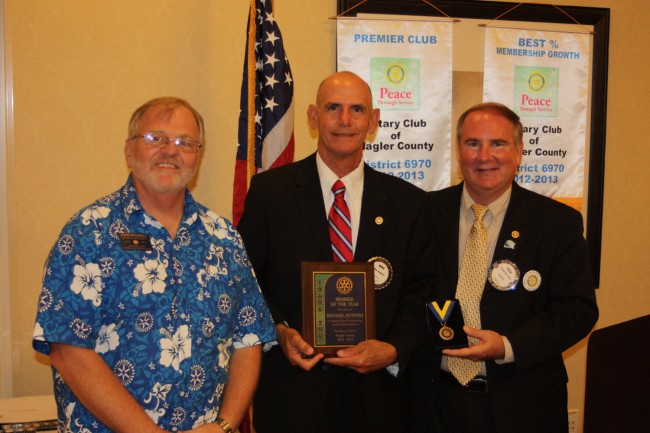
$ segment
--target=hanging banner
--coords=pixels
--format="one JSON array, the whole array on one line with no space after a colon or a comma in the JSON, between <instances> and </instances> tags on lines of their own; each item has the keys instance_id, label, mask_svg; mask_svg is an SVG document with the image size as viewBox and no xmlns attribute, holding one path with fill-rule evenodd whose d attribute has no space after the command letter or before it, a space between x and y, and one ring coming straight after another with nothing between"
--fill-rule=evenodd
<instances>
[{"instance_id":1,"label":"hanging banner","mask_svg":"<svg viewBox=\"0 0 650 433\"><path fill-rule=\"evenodd\" d=\"M569 33L553 31L493 28L487 27L485 33L484 81L483 100L499 102L509 107L520 116L524 129L524 155L515 180L522 186L561 201L579 210L583 207L583 183L585 172L585 158L589 68L589 34Z\"/></svg>"},{"instance_id":2,"label":"hanging banner","mask_svg":"<svg viewBox=\"0 0 650 433\"><path fill-rule=\"evenodd\" d=\"M353 71L369 83L372 91L374 107L381 110L380 128L372 141L365 144L364 159L373 168L406 180L425 190L442 189L450 184L450 143L452 68L452 22L405 21L339 18L337 22L337 71Z\"/></svg>"}]
</instances>

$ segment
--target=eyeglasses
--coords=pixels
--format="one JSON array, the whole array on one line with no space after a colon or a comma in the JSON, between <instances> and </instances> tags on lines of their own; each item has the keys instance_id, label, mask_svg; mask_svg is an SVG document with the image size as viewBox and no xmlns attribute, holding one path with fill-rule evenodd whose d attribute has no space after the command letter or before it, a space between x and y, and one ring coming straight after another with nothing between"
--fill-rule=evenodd
<instances>
[{"instance_id":1,"label":"eyeglasses","mask_svg":"<svg viewBox=\"0 0 650 433\"><path fill-rule=\"evenodd\" d=\"M132 136L132 139L142 138L146 144L154 148L162 148L167 146L171 140L179 151L187 153L194 153L198 152L202 145L199 141L187 138L178 137L172 140L166 134L157 132L145 132L144 134Z\"/></svg>"}]
</instances>

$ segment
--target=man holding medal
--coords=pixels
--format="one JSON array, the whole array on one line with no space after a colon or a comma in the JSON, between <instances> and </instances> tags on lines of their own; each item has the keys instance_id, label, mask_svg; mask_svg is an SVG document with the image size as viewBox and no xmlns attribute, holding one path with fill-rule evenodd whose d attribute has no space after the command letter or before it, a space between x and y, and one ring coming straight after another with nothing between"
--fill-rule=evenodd
<instances>
[{"instance_id":1,"label":"man holding medal","mask_svg":"<svg viewBox=\"0 0 650 433\"><path fill-rule=\"evenodd\" d=\"M371 92L367 83L351 72L339 72L325 79L319 87L315 105L310 105L307 113L310 126L318 132L317 151L303 160L256 175L252 179L239 227L260 285L270 307L278 335L278 345L265 352L261 376L254 403L253 422L257 433L282 432L316 433L320 432L389 433L405 432L407 412L406 384L401 377L413 352L423 341L418 325L431 281L425 279L429 271L417 263L427 258L422 253L427 246L428 236L430 225L420 214L425 193L409 183L374 170L363 162L364 140L377 129L380 110L373 109ZM330 262L334 261L373 262L375 271L375 295L376 337L338 351L335 356L323 359L323 354L314 355L314 349L305 341L302 326L301 289L301 262ZM328 217L339 195L331 189L340 182L344 184L352 236L349 260L342 260L343 251L333 252L334 241L328 229Z\"/></svg>"},{"instance_id":2,"label":"man holding medal","mask_svg":"<svg viewBox=\"0 0 650 433\"><path fill-rule=\"evenodd\" d=\"M427 200L433 215L430 264L437 272L428 319L431 337L441 350L428 343L414 356L412 382L416 396L413 400L412 432L444 432L555 433L568 431L566 372L561 354L587 335L599 318L581 214L568 206L520 187L513 181L523 154L523 128L518 116L502 104L486 103L474 106L460 116L457 127L458 160L464 179L462 184L429 194ZM476 282L472 287L472 268L478 268ZM451 323L454 317L463 319L465 326ZM464 340L466 347L456 346L459 337Z\"/></svg>"}]
</instances>

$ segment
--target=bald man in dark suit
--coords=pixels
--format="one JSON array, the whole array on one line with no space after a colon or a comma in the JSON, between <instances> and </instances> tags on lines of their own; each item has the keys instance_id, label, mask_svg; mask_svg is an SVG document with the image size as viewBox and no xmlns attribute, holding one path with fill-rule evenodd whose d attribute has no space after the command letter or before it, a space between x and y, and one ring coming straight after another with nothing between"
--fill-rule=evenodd
<instances>
[{"instance_id":1,"label":"bald man in dark suit","mask_svg":"<svg viewBox=\"0 0 650 433\"><path fill-rule=\"evenodd\" d=\"M363 162L363 145L366 137L378 127L379 109L373 109L370 89L364 81L351 72L341 72L328 77L319 87L316 103L308 108L309 125L318 132L317 152L301 161L253 176L239 228L276 325L279 344L265 353L260 381L254 404L254 426L258 433L281 432L315 433L320 432L404 432L407 428L405 422L407 402L406 388L402 376L412 353L420 345L419 321L430 282L424 269L417 266L429 237L424 234L431 226L420 216L424 192L409 183L374 170ZM301 261L333 261L333 256L328 225L328 214L334 198L330 189L337 180L343 181L346 188L345 198L350 208L354 261L366 261L379 257L393 268L384 286L376 290L376 338L339 351L334 357L324 359L322 353L312 357L313 349L301 336L302 319L300 267Z\"/></svg>"}]
</instances>

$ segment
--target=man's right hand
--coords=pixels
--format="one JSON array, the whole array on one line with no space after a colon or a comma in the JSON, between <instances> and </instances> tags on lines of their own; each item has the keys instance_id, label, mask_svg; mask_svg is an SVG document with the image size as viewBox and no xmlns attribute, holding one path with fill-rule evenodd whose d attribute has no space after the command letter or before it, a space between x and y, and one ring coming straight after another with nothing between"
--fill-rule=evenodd
<instances>
[{"instance_id":1,"label":"man's right hand","mask_svg":"<svg viewBox=\"0 0 650 433\"><path fill-rule=\"evenodd\" d=\"M314 350L301 336L298 331L283 324L277 324L276 328L279 344L283 351L286 357L292 365L297 366L306 371L310 370L325 356L322 354L318 354L312 357Z\"/></svg>"}]
</instances>

